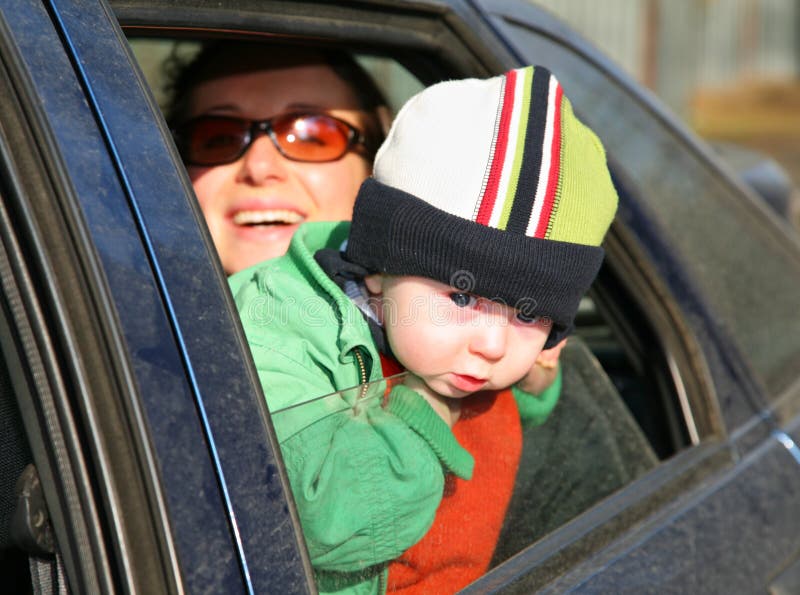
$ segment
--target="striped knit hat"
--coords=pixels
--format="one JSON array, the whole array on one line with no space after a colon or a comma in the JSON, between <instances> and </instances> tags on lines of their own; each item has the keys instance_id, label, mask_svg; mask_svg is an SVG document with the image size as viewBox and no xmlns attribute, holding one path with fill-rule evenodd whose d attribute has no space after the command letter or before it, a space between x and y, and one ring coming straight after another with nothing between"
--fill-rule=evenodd
<instances>
[{"instance_id":1,"label":"striped knit hat","mask_svg":"<svg viewBox=\"0 0 800 595\"><path fill-rule=\"evenodd\" d=\"M548 316L555 323L547 344L551 347L570 332L580 299L596 276L604 255L600 244L614 216L618 200L599 139L575 117L558 81L546 68L536 66L517 69L487 80L471 79L443 82L423 90L403 106L375 159L374 176L362 184L355 206L346 257L374 272L428 277L467 292L503 302L531 316Z\"/></svg>"}]
</instances>

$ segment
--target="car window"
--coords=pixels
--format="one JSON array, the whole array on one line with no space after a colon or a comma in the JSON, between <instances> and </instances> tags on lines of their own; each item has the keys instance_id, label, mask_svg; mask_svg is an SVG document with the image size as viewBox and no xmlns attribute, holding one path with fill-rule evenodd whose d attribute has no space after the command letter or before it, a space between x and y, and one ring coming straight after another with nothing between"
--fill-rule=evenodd
<instances>
[{"instance_id":1,"label":"car window","mask_svg":"<svg viewBox=\"0 0 800 595\"><path fill-rule=\"evenodd\" d=\"M557 408L546 424L526 429L519 470L500 532L499 547L491 562L495 566L610 496L692 442L669 379L654 378L653 369L659 368L666 376L667 364L641 305L623 288L617 288L614 299L623 304L628 327L636 328L640 343L651 345L650 350L637 349L619 337L608 319L608 312L602 308L603 292L595 292L584 300L577 320L578 331L562 355L563 391ZM315 445L332 426L355 423L363 430L366 424L379 434L392 431L382 425L384 417L370 414L388 406L386 382L316 398L299 406L271 412L274 426L284 428L278 435L284 447L309 418L318 420L305 430ZM394 110L423 86L417 78L394 58L360 54L359 58L388 96ZM174 52L189 56L197 47L194 42L139 38L130 42L159 102L164 105L162 60ZM330 557L332 545L309 538L307 542L313 561ZM306 486L294 485L295 499L307 499L317 483ZM300 456L284 451L290 471L294 460L306 460L313 452ZM616 274L606 266L601 276L607 289ZM325 455L327 446L317 445L314 456ZM362 513L358 511L343 511L341 515Z\"/></svg>"},{"instance_id":2,"label":"car window","mask_svg":"<svg viewBox=\"0 0 800 595\"><path fill-rule=\"evenodd\" d=\"M498 18L496 22L528 59L548 64L558 75L581 116L598 132L611 156L649 209L661 220L667 240L679 255L697 284L713 305L715 313L752 362L774 399L794 381L800 360L800 319L797 315L797 304L800 300L800 254L796 236L771 222L762 205L754 204L683 140L675 131L600 69L564 47L547 40L520 23ZM758 263L745 269L741 263Z\"/></svg>"},{"instance_id":3,"label":"car window","mask_svg":"<svg viewBox=\"0 0 800 595\"><path fill-rule=\"evenodd\" d=\"M520 473L500 530L500 545L491 563L495 566L556 530L617 492L691 444L696 444L710 431L692 426L686 404L680 401L669 362L642 297L621 281L621 274L612 266L604 266L598 285L584 301L576 321L578 329L563 355L564 384L560 403L547 423L527 432L521 454ZM608 102L608 80L587 66L574 75L575 65L553 66L560 74L583 117L598 130L615 158L631 156L624 168L625 185L651 185L660 187L647 198L663 201L679 185L704 183L723 197L728 190L714 174L697 167L696 160L685 157L685 147L660 130L655 144L651 136L652 117L635 105L623 107L631 112L632 129L621 123L614 108L626 97L618 90ZM271 412L273 424L292 428L292 420L318 416L320 425L352 422L372 424L377 432L387 431L367 413L385 407L386 386L381 384L374 390L361 387L315 399L298 407ZM390 98L394 110L422 86L413 73L391 57L367 54L358 56ZM163 105L162 60L172 52L194 52L193 42L139 38L130 42L158 99ZM695 181L686 183L684 175L667 174L654 165L671 153L674 160L685 159ZM308 540L312 556L325 555L324 543ZM649 139L637 145L627 138L632 130ZM656 214L676 218L668 205L660 204ZM727 213L725 220L730 227L741 220L741 214ZM729 298L731 309L743 303L738 296ZM717 285L731 280L724 278L708 285L717 292ZM765 235L764 250L774 246ZM292 435L282 435L282 449ZM693 237L686 241L694 247L699 238ZM748 333L744 324L737 333ZM692 253L689 244L682 251ZM603 303L612 303L611 312Z\"/></svg>"}]
</instances>

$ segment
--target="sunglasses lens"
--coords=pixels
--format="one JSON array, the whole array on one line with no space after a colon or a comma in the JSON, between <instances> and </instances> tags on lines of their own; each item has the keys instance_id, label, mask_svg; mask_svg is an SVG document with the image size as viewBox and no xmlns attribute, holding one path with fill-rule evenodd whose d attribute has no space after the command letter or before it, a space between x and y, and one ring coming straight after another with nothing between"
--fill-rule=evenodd
<instances>
[{"instance_id":1,"label":"sunglasses lens","mask_svg":"<svg viewBox=\"0 0 800 595\"><path fill-rule=\"evenodd\" d=\"M272 125L277 142L283 152L288 158L302 161L319 162L336 160L344 155L349 147L351 131L345 124L329 116L322 114L312 115L289 115L272 120Z\"/></svg>"},{"instance_id":2,"label":"sunglasses lens","mask_svg":"<svg viewBox=\"0 0 800 595\"><path fill-rule=\"evenodd\" d=\"M235 119L208 117L195 119L183 132L184 142L183 152L186 161L198 165L212 165L226 163L236 160L247 146L248 122Z\"/></svg>"}]
</instances>

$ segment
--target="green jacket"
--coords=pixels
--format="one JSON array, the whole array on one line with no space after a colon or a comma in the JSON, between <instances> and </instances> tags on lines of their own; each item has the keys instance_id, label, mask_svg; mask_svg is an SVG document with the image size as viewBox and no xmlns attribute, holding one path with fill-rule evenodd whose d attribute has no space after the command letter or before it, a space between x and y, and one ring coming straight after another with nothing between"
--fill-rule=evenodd
<instances>
[{"instance_id":1,"label":"green jacket","mask_svg":"<svg viewBox=\"0 0 800 595\"><path fill-rule=\"evenodd\" d=\"M386 565L423 537L430 526L443 493L445 470L468 480L472 473L473 457L457 443L451 431L421 396L401 385L393 388L385 404L381 398L364 399L357 391L336 395L329 394L382 378L379 357L362 313L312 258L317 250L327 247L338 248L347 237L349 223L305 223L294 236L286 255L239 272L229 280L274 424L320 590L324 592L373 593L384 591ZM561 385L539 397L515 391L522 417L537 424L544 420L555 405Z\"/></svg>"}]
</instances>

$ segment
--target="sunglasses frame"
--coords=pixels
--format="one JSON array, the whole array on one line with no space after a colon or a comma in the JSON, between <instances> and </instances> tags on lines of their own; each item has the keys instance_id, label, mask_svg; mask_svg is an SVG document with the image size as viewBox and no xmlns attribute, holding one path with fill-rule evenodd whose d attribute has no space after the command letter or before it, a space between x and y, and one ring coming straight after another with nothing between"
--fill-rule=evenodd
<instances>
[{"instance_id":1,"label":"sunglasses frame","mask_svg":"<svg viewBox=\"0 0 800 595\"><path fill-rule=\"evenodd\" d=\"M208 114L197 116L186 121L173 129L172 133L185 164L204 167L210 167L232 163L240 159L260 136L265 135L269 137L273 145L282 156L290 161L313 163L325 163L339 160L356 147L361 146L366 148L367 142L365 134L355 126L341 119L324 112L290 112L276 115L266 119L254 120L233 116ZM274 120L291 119L295 120L306 117L324 117L344 126L348 131L345 145L341 153L335 157L327 159L304 159L288 155L285 150L280 144L273 125ZM210 162L197 161L189 158L188 139L191 135L186 133L196 122L204 120L222 120L233 121L246 124L246 130L241 149L232 158Z\"/></svg>"}]
</instances>

